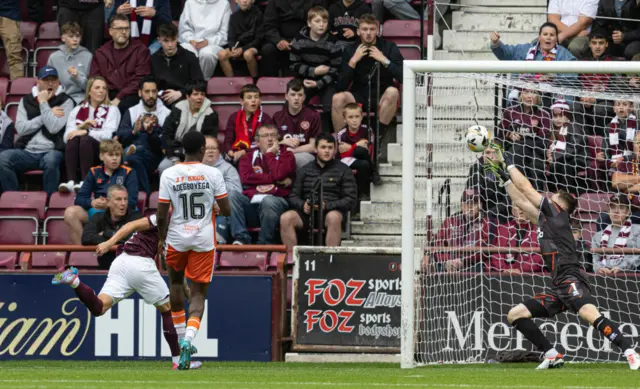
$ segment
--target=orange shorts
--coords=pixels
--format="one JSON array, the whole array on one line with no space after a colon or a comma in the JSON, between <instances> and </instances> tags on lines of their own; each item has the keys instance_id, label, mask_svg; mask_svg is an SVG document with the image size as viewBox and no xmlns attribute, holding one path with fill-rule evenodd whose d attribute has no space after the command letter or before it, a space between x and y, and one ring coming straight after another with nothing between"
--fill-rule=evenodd
<instances>
[{"instance_id":1,"label":"orange shorts","mask_svg":"<svg viewBox=\"0 0 640 389\"><path fill-rule=\"evenodd\" d=\"M214 266L215 250L204 252L200 252L190 251L182 252L175 250L172 246L168 245L167 246L165 258L167 266L171 267L174 270L179 272L184 270L186 277L193 282L202 283L210 283L212 279Z\"/></svg>"}]
</instances>

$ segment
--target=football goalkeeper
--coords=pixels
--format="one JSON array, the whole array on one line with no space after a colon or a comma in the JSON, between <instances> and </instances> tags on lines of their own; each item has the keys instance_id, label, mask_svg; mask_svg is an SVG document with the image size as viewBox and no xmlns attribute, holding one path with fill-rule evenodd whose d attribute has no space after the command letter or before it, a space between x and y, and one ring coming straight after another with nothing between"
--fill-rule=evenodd
<instances>
[{"instance_id":1,"label":"football goalkeeper","mask_svg":"<svg viewBox=\"0 0 640 389\"><path fill-rule=\"evenodd\" d=\"M562 191L555 193L550 200L538 193L523 174L513 165L508 156L503 156L498 146L491 145L497 149L495 161L487 160L485 170L493 172L505 188L514 205L518 206L532 223L537 224L539 245L546 267L551 271L552 283L551 291L537 295L514 307L509 311L507 320L530 341L544 353L544 360L536 369L560 368L564 365L563 355L559 353L532 320L532 318L550 318L565 310L573 311L595 328L611 342L623 350L631 369L637 371L640 367L640 356L632 347L631 342L622 335L617 324L600 314L588 280L582 271L571 228L570 217L578 202L569 193Z\"/></svg>"}]
</instances>

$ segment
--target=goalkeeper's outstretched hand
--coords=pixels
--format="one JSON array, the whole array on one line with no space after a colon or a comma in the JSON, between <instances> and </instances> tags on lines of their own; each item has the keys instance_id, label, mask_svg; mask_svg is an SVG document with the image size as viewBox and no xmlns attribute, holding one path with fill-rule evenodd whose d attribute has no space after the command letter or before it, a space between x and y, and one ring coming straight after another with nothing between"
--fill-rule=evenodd
<instances>
[{"instance_id":1,"label":"goalkeeper's outstretched hand","mask_svg":"<svg viewBox=\"0 0 640 389\"><path fill-rule=\"evenodd\" d=\"M501 186L504 186L506 182L510 180L509 175L505 171L504 166L504 161L500 162L497 160L493 161L488 159L487 160L484 165L484 169L487 174L489 172L494 174L499 181Z\"/></svg>"},{"instance_id":2,"label":"goalkeeper's outstretched hand","mask_svg":"<svg viewBox=\"0 0 640 389\"><path fill-rule=\"evenodd\" d=\"M489 147L493 149L495 152L495 157L493 162L498 163L503 170L506 170L507 166L508 166L512 164L511 158L507 155L505 154L503 149L500 145L495 143L491 143Z\"/></svg>"}]
</instances>

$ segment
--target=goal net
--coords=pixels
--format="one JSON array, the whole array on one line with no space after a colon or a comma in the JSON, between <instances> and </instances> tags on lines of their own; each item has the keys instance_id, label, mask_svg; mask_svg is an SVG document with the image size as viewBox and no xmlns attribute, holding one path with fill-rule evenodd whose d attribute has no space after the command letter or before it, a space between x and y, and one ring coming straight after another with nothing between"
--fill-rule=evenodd
<instances>
[{"instance_id":1,"label":"goal net","mask_svg":"<svg viewBox=\"0 0 640 389\"><path fill-rule=\"evenodd\" d=\"M556 191L566 190L579 200L572 222L577 246L585 271L590 272L593 291L602 314L621 324L621 329L636 345L640 328L640 284L635 276L640 257L597 249L601 247L633 248L626 223L640 223L634 215L640 204L636 196L640 190L640 134L636 117L640 102L640 63L623 62L405 61L402 110L403 132L402 298L402 367L436 363L475 363L495 360L501 351L537 351L505 319L510 308L549 288L550 279L539 252L536 228L514 208L493 173L483 171L483 160L495 158L494 148L475 154L465 147L464 134L470 126L478 124L487 127L494 142L500 145L537 190L549 197ZM574 362L621 362L622 353L573 313L561 313L551 319L535 321L557 349ZM615 194L623 194L613 202L609 201Z\"/></svg>"}]
</instances>

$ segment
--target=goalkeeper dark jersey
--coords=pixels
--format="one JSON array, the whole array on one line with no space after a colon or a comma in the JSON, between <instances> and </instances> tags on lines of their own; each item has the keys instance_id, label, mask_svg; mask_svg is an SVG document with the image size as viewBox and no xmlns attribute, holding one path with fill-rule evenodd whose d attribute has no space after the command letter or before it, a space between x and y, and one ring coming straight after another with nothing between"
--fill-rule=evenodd
<instances>
[{"instance_id":1,"label":"goalkeeper dark jersey","mask_svg":"<svg viewBox=\"0 0 640 389\"><path fill-rule=\"evenodd\" d=\"M553 283L556 284L569 278L577 278L587 283L587 281L581 271L580 257L577 252L574 238L572 232L568 213L564 210L556 203L544 197L541 202L540 207L537 226L538 239L545 264L548 269L551 273Z\"/></svg>"}]
</instances>

